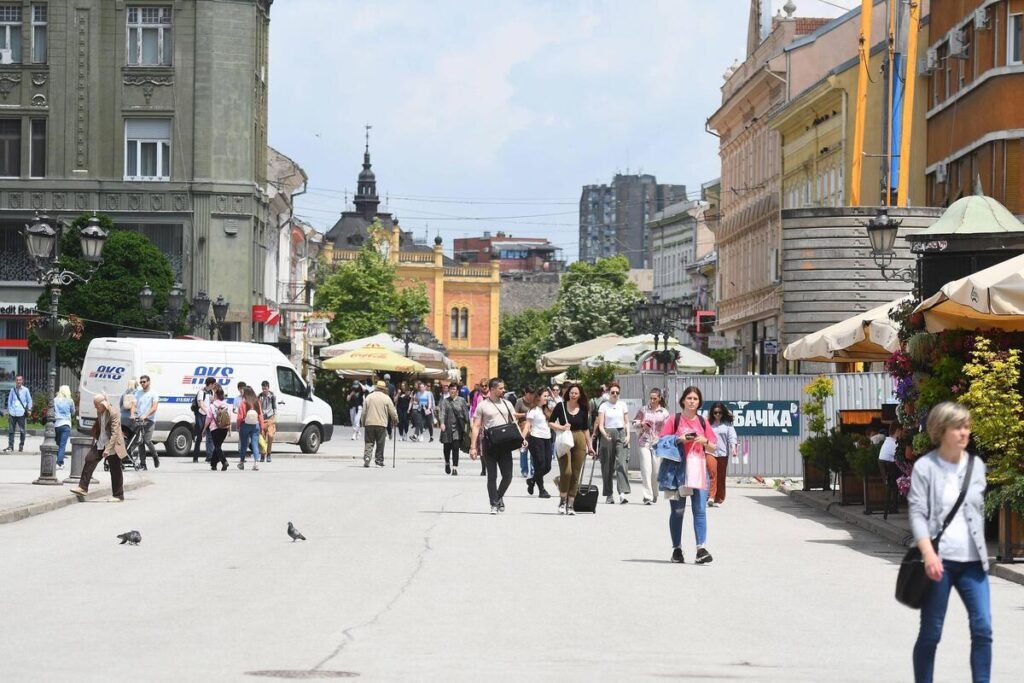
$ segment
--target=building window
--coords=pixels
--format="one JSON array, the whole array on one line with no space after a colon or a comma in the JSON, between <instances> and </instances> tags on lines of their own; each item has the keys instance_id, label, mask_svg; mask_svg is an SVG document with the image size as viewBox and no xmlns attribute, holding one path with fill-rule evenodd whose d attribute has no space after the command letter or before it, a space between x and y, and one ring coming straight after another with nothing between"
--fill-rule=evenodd
<instances>
[{"instance_id":1,"label":"building window","mask_svg":"<svg viewBox=\"0 0 1024 683\"><path fill-rule=\"evenodd\" d=\"M46 119L31 119L30 171L30 177L37 178L42 178L46 176L46 126L47 124Z\"/></svg>"},{"instance_id":2,"label":"building window","mask_svg":"<svg viewBox=\"0 0 1024 683\"><path fill-rule=\"evenodd\" d=\"M20 5L9 3L2 3L0 7L0 64L20 63L22 59L22 38L21 34L22 24L22 9Z\"/></svg>"},{"instance_id":3,"label":"building window","mask_svg":"<svg viewBox=\"0 0 1024 683\"><path fill-rule=\"evenodd\" d=\"M1007 64L1018 64L1022 63L1022 36L1022 29L1024 29L1024 14L1010 14L1008 24L1007 53Z\"/></svg>"},{"instance_id":4,"label":"building window","mask_svg":"<svg viewBox=\"0 0 1024 683\"><path fill-rule=\"evenodd\" d=\"M166 66L172 64L173 46L171 24L171 8L167 6L141 6L128 8L127 17L127 61L129 65L152 66Z\"/></svg>"},{"instance_id":5,"label":"building window","mask_svg":"<svg viewBox=\"0 0 1024 683\"><path fill-rule=\"evenodd\" d=\"M32 62L36 64L43 64L47 63L47 30L48 10L47 5L43 4L32 5Z\"/></svg>"},{"instance_id":6,"label":"building window","mask_svg":"<svg viewBox=\"0 0 1024 683\"><path fill-rule=\"evenodd\" d=\"M459 319L459 313L457 308L451 308L450 335L450 339L457 339L459 335L458 333L459 331L458 325Z\"/></svg>"},{"instance_id":7,"label":"building window","mask_svg":"<svg viewBox=\"0 0 1024 683\"><path fill-rule=\"evenodd\" d=\"M170 179L171 119L125 119L125 180L140 180L149 181Z\"/></svg>"},{"instance_id":8,"label":"building window","mask_svg":"<svg viewBox=\"0 0 1024 683\"><path fill-rule=\"evenodd\" d=\"M467 308L462 308L460 318L460 335L462 339L468 339L469 319L469 312Z\"/></svg>"},{"instance_id":9,"label":"building window","mask_svg":"<svg viewBox=\"0 0 1024 683\"><path fill-rule=\"evenodd\" d=\"M21 172L20 166L21 162L21 119L0 119L0 177L19 177Z\"/></svg>"}]
</instances>

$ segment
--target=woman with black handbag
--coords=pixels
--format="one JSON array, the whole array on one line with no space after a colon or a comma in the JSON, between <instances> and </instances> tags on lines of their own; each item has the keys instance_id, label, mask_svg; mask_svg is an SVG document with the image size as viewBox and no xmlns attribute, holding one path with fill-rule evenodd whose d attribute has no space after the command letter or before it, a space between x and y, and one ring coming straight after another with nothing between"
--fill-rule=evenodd
<instances>
[{"instance_id":1,"label":"woman with black handbag","mask_svg":"<svg viewBox=\"0 0 1024 683\"><path fill-rule=\"evenodd\" d=\"M521 447L524 441L515 417L514 406L503 398L505 390L504 382L499 378L492 378L488 384L489 389L488 397L480 402L473 417L470 457L475 460L478 455L477 443L482 443L482 457L487 476L487 487L490 503L490 515L505 511L503 496L512 481L512 451ZM501 472L501 484L496 484L497 470ZM483 436L482 441L477 441L482 430Z\"/></svg>"},{"instance_id":2,"label":"woman with black handbag","mask_svg":"<svg viewBox=\"0 0 1024 683\"><path fill-rule=\"evenodd\" d=\"M927 433L936 448L915 462L908 500L911 526L916 545L923 561L924 571L931 584L926 590L921 607L920 629L913 651L913 664L916 683L930 683L933 679L935 652L941 636L951 588L957 590L967 610L971 635L970 664L974 683L990 681L992 650L992 633L987 551L984 535L984 494L986 479L984 462L966 451L970 435L970 414L962 405L945 401L931 408L926 425Z\"/></svg>"}]
</instances>

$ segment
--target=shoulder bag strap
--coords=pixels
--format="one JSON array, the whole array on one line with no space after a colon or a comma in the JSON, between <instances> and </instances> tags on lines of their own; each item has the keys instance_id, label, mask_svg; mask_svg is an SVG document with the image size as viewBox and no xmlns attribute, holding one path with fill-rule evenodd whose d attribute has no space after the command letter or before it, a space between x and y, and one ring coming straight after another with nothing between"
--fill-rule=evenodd
<instances>
[{"instance_id":1,"label":"shoulder bag strap","mask_svg":"<svg viewBox=\"0 0 1024 683\"><path fill-rule=\"evenodd\" d=\"M26 407L25 403L21 397L20 392L15 388L13 390L15 394L15 395L22 407L26 412L28 412L27 405Z\"/></svg>"},{"instance_id":2,"label":"shoulder bag strap","mask_svg":"<svg viewBox=\"0 0 1024 683\"><path fill-rule=\"evenodd\" d=\"M955 516L964 500L971 481L975 456L969 453L969 459L960 493L953 507L947 515L944 521L939 533L933 541L933 544L937 547L940 540L944 532Z\"/></svg>"}]
</instances>

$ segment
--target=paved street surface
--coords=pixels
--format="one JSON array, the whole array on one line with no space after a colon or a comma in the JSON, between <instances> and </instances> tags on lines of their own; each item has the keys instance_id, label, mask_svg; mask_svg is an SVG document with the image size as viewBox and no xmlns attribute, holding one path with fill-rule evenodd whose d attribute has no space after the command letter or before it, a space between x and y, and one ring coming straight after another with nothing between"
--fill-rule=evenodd
<instances>
[{"instance_id":1,"label":"paved street surface","mask_svg":"<svg viewBox=\"0 0 1024 683\"><path fill-rule=\"evenodd\" d=\"M387 469L363 469L345 428L320 458L279 458L259 471L209 472L203 464L168 459L146 476L153 484L129 493L125 504L90 502L0 526L4 637L0 637L0 681L256 681L258 672L293 678L353 674L366 681L597 680L908 681L917 613L897 605L891 596L901 549L771 490L732 488L725 507L709 510L711 566L695 567L691 520L685 526L686 565L670 565L666 504L599 505L597 515L556 516L556 501L529 498L517 471L504 516L490 517L478 464L465 462L457 478L444 476L437 444L402 444L397 469ZM995 681L1024 680L1024 660L1018 652L1024 628L1024 588L994 578ZM938 681L967 681L969 640L964 609L953 599L938 659ZM135 528L143 533L140 547L119 546L115 535ZM292 544L284 529L291 520L310 540Z\"/></svg>"}]
</instances>

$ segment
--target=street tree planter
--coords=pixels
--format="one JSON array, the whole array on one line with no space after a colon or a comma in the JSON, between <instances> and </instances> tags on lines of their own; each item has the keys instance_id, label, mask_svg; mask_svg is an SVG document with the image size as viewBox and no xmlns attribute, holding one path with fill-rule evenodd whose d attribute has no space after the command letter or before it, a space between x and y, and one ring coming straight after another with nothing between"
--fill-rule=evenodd
<instances>
[{"instance_id":1,"label":"street tree planter","mask_svg":"<svg viewBox=\"0 0 1024 683\"><path fill-rule=\"evenodd\" d=\"M886 499L886 486L885 481L879 474L873 474L863 479L863 492L864 514L881 513L885 511ZM893 502L898 506L898 493L897 500Z\"/></svg>"},{"instance_id":2,"label":"street tree planter","mask_svg":"<svg viewBox=\"0 0 1024 683\"><path fill-rule=\"evenodd\" d=\"M830 474L828 470L821 468L810 462L807 458L803 458L803 491L818 490L831 490L830 481Z\"/></svg>"},{"instance_id":3,"label":"street tree planter","mask_svg":"<svg viewBox=\"0 0 1024 683\"><path fill-rule=\"evenodd\" d=\"M1003 505L999 511L997 560L1001 562L1013 562L1018 558L1024 557L1024 516L1010 509L1007 505Z\"/></svg>"},{"instance_id":4,"label":"street tree planter","mask_svg":"<svg viewBox=\"0 0 1024 683\"><path fill-rule=\"evenodd\" d=\"M840 487L841 499L840 504L844 506L849 505L859 505L864 503L865 487L865 480L859 475L851 471L847 470L840 473Z\"/></svg>"}]
</instances>

